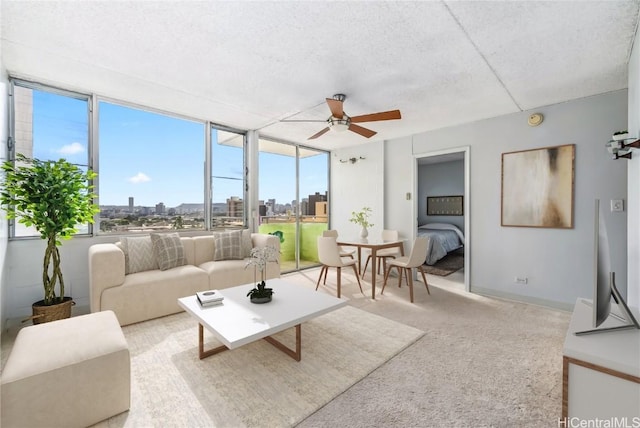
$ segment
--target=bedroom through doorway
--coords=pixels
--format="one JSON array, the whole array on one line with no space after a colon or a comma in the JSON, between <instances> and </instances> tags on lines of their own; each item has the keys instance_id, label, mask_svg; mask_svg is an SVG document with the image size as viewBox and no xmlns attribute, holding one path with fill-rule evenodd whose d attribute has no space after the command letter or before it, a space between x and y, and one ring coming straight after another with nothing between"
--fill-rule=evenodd
<instances>
[{"instance_id":1,"label":"bedroom through doorway","mask_svg":"<svg viewBox=\"0 0 640 428\"><path fill-rule=\"evenodd\" d=\"M436 285L461 291L469 291L470 256L469 235L470 214L469 209L469 147L420 154L415 156L415 191L414 206L416 222L415 236L426 236L430 238L427 256L423 267L427 273L427 281Z\"/></svg>"}]
</instances>

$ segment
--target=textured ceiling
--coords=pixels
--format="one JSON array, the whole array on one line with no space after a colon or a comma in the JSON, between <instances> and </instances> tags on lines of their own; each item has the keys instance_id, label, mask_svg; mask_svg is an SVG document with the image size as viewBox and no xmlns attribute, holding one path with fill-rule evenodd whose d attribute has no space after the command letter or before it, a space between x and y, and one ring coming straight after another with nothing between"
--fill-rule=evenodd
<instances>
[{"instance_id":1,"label":"textured ceiling","mask_svg":"<svg viewBox=\"0 0 640 428\"><path fill-rule=\"evenodd\" d=\"M474 121L615 90L627 88L627 63L638 21L640 1L564 2L532 1L492 2L457 1L447 2L310 2L82 1L1 1L2 61L10 74L81 90L243 129L260 129L260 134L330 150ZM351 116L395 109L401 109L403 119L360 124L379 133L369 140L351 132L329 133L315 140L306 139L324 127L324 123L281 123L280 119L326 119L330 114L324 99L336 93L346 93L345 112Z\"/></svg>"}]
</instances>

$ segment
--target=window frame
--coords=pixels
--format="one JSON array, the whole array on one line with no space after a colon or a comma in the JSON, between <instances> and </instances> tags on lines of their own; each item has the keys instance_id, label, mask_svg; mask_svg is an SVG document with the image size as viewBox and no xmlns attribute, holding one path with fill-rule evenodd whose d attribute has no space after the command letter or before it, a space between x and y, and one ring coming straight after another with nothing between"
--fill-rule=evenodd
<instances>
[{"instance_id":1,"label":"window frame","mask_svg":"<svg viewBox=\"0 0 640 428\"><path fill-rule=\"evenodd\" d=\"M8 110L9 128L9 135L7 145L7 160L15 164L16 150L16 129L15 122L16 114L15 109L16 105L15 90L16 86L23 88L67 97L86 102L87 106L87 153L86 164L78 166L93 170L92 138L93 134L94 114L92 98L92 94L65 89L57 86L46 84L11 76L9 76L9 83L8 88L10 101ZM16 236L16 224L19 219L11 219L7 221L8 225L8 240L13 241L42 239L40 235ZM75 233L73 237L90 237L95 236L94 229L94 224L87 223L87 233ZM90 180L89 183L95 185L94 180Z\"/></svg>"},{"instance_id":2,"label":"window frame","mask_svg":"<svg viewBox=\"0 0 640 428\"><path fill-rule=\"evenodd\" d=\"M96 202L100 207L100 191L99 187L100 175L100 158L99 154L100 150L99 125L100 117L99 106L101 102L154 114L170 117L174 119L183 120L200 124L203 126L203 159L204 198L209 194L207 188L209 184L206 179L207 159L209 151L210 141L207 137L207 132L211 122L204 120L184 115L115 98L101 95L94 95L94 111L97 113L94 115L95 125L94 123L95 134L93 140L93 163L95 167L94 171L98 174L98 178L95 189L97 195ZM106 233L100 231L100 212L94 218L94 232L93 236L127 236L134 235L139 232ZM193 230L193 232L202 232L211 230L210 226L207 222L207 201L203 198L204 208L204 227L201 229Z\"/></svg>"}]
</instances>

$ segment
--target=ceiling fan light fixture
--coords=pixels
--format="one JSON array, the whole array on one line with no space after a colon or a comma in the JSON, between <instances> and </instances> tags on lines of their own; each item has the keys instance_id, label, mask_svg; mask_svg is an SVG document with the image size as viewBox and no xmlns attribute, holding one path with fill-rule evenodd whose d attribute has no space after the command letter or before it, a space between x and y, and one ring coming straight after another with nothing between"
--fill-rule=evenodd
<instances>
[{"instance_id":1,"label":"ceiling fan light fixture","mask_svg":"<svg viewBox=\"0 0 640 428\"><path fill-rule=\"evenodd\" d=\"M347 130L348 130L350 123L350 119L347 117L340 119L333 117L332 117L327 121L329 122L329 126L333 131L338 132L343 132Z\"/></svg>"}]
</instances>

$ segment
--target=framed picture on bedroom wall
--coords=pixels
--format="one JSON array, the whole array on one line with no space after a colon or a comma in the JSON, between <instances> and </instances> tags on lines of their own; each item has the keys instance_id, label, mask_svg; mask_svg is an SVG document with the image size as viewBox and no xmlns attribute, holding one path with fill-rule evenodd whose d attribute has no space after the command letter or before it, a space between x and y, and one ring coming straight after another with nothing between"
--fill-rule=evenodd
<instances>
[{"instance_id":1,"label":"framed picture on bedroom wall","mask_svg":"<svg viewBox=\"0 0 640 428\"><path fill-rule=\"evenodd\" d=\"M427 197L427 216L463 216L463 195L456 195L454 196L445 196Z\"/></svg>"},{"instance_id":2,"label":"framed picture on bedroom wall","mask_svg":"<svg viewBox=\"0 0 640 428\"><path fill-rule=\"evenodd\" d=\"M501 226L554 228L573 228L574 184L574 174L575 144L566 145L512 152L502 154L501 222Z\"/></svg>"}]
</instances>

